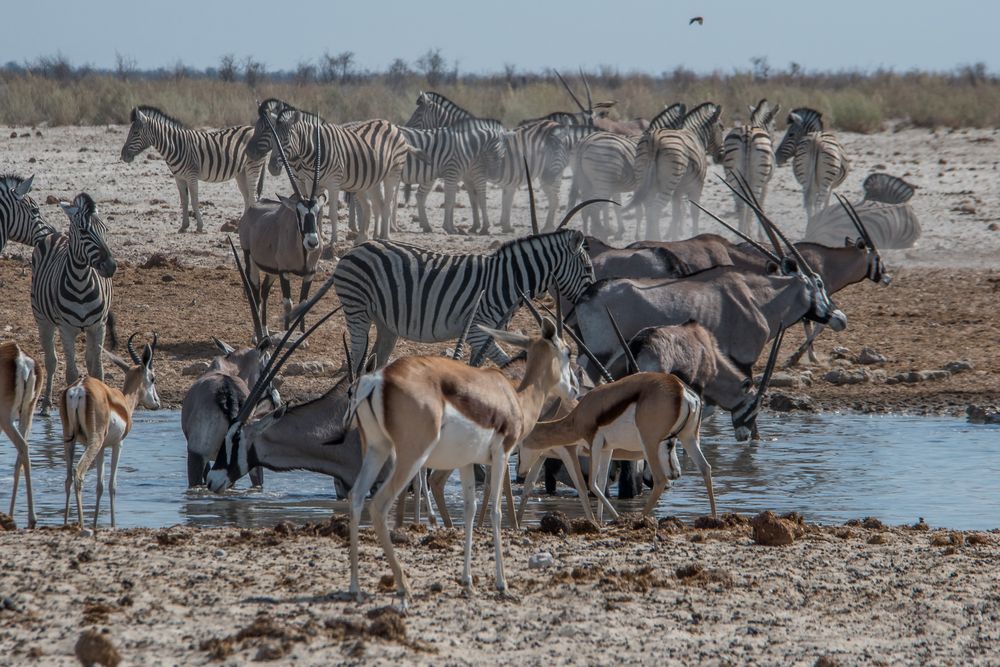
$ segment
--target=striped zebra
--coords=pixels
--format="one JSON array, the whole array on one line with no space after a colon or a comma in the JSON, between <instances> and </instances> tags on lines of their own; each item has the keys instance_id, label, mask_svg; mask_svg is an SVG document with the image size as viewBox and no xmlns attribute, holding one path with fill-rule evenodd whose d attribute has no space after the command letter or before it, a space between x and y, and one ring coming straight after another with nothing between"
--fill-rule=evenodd
<instances>
[{"instance_id":1,"label":"striped zebra","mask_svg":"<svg viewBox=\"0 0 1000 667\"><path fill-rule=\"evenodd\" d=\"M45 357L46 383L41 405L41 414L46 414L51 404L52 380L57 364L55 336L58 329L65 353L67 386L79 378L75 357L75 339L82 330L86 335L86 365L89 376L103 381L101 348L112 297L112 279L117 267L106 241L107 227L99 216L96 204L88 194L82 192L70 203L60 203L70 220L69 234L55 233L44 237L35 247L32 260L31 303Z\"/></svg>"},{"instance_id":2,"label":"striped zebra","mask_svg":"<svg viewBox=\"0 0 1000 667\"><path fill-rule=\"evenodd\" d=\"M414 153L408 156L402 174L402 182L406 185L418 184L417 202L419 222L423 231L431 231L426 210L426 199L434 182L439 178L444 181L445 210L444 231L450 234L459 233L454 224L454 207L459 180L464 181L469 196L473 219L473 230L487 235L489 223L486 205L486 180L482 154L486 143L505 129L498 121L491 121L492 125L483 124L485 119L470 119L457 122L451 125L432 129L421 129L406 127L399 128L408 143L428 159L423 159Z\"/></svg>"},{"instance_id":3,"label":"striped zebra","mask_svg":"<svg viewBox=\"0 0 1000 667\"><path fill-rule=\"evenodd\" d=\"M274 148L269 123L273 125L286 150L289 162L303 189L312 181L316 149L314 126L319 125L320 170L319 185L329 191L330 216L332 227L332 243L337 241L337 194L340 190L356 194L361 218L357 243L368 239L373 202L378 208L375 237L388 238L395 215L396 192L407 156L413 151L396 125L383 120L372 120L342 125L327 122L320 117L297 109L280 100L272 98L261 103L256 124L246 152L253 158L261 157Z\"/></svg>"},{"instance_id":4,"label":"striped zebra","mask_svg":"<svg viewBox=\"0 0 1000 667\"><path fill-rule=\"evenodd\" d=\"M198 196L198 182L223 182L235 178L244 200L244 211L259 197L263 184L263 157L249 160L246 149L254 126L236 126L218 130L198 130L187 128L179 121L152 106L136 106L131 111L129 132L121 151L121 160L130 164L137 155L152 145L163 158L173 175L179 192L182 211L182 222L179 232L186 232L189 227L189 199L196 219L198 232L204 231Z\"/></svg>"},{"instance_id":5,"label":"striped zebra","mask_svg":"<svg viewBox=\"0 0 1000 667\"><path fill-rule=\"evenodd\" d=\"M851 164L843 147L832 132L823 131L822 113L809 108L797 108L789 113L787 130L775 154L777 165L782 166L789 158L793 158L793 172L798 183L803 187L804 205L807 215L807 222L828 205L831 192L844 181Z\"/></svg>"},{"instance_id":6,"label":"striped zebra","mask_svg":"<svg viewBox=\"0 0 1000 667\"><path fill-rule=\"evenodd\" d=\"M642 203L646 208L646 239L660 241L659 218L663 200L670 200L672 204L670 239L680 240L683 220L683 199L699 203L707 170L706 154L711 155L716 162L721 162L723 145L722 126L720 120L721 106L707 101L687 113L680 129L656 129L645 132L639 141L636 151L635 167L640 176L641 184L628 208ZM698 234L699 210L692 205L693 236Z\"/></svg>"},{"instance_id":7,"label":"striped zebra","mask_svg":"<svg viewBox=\"0 0 1000 667\"><path fill-rule=\"evenodd\" d=\"M913 247L923 231L909 202L914 193L914 187L902 179L883 173L873 173L867 177L863 185L865 198L853 206L876 247L880 249L904 249ZM837 246L855 236L855 229L846 210L838 203L825 208L806 225L805 240L829 246Z\"/></svg>"},{"instance_id":8,"label":"striped zebra","mask_svg":"<svg viewBox=\"0 0 1000 667\"><path fill-rule=\"evenodd\" d=\"M587 136L577 145L573 161L573 183L570 196L569 206L573 206L578 198L603 198L620 200L621 193L634 191L639 185L639 175L635 168L635 159L639 136L628 136L608 131L598 131ZM596 236L606 238L611 235L609 205L605 203L585 209L582 214L584 234L592 233ZM650 129L678 129L685 118L686 107L682 102L665 107L649 124ZM620 207L615 210L618 229L615 236L619 239L623 238L625 231L622 211ZM637 224L637 234L641 223L641 219Z\"/></svg>"},{"instance_id":9,"label":"striped zebra","mask_svg":"<svg viewBox=\"0 0 1000 667\"><path fill-rule=\"evenodd\" d=\"M770 134L775 117L780 110L780 104L772 109L765 98L758 102L757 107L750 107L750 123L731 129L724 139L723 162L726 179L734 188L738 187L738 174L751 190L763 209L768 185L774 170L774 159L772 142ZM746 235L750 234L754 219L752 209L734 192L734 199L739 221L739 228Z\"/></svg>"},{"instance_id":10,"label":"striped zebra","mask_svg":"<svg viewBox=\"0 0 1000 667\"><path fill-rule=\"evenodd\" d=\"M46 236L55 232L54 228L42 221L38 205L29 194L33 180L33 176L26 179L14 174L2 174L0 178L0 252L3 252L8 240L33 246Z\"/></svg>"},{"instance_id":11,"label":"striped zebra","mask_svg":"<svg viewBox=\"0 0 1000 667\"><path fill-rule=\"evenodd\" d=\"M420 92L416 101L416 108L403 126L419 129L431 129L453 125L459 122L479 119L479 118L440 93L430 92ZM497 122L491 119L482 119L491 124Z\"/></svg>"},{"instance_id":12,"label":"striped zebra","mask_svg":"<svg viewBox=\"0 0 1000 667\"><path fill-rule=\"evenodd\" d=\"M522 292L534 298L552 287L573 301L594 281L592 266L584 246L584 235L577 230L561 229L554 232L509 241L489 255L450 255L413 245L389 242L369 242L356 247L342 257L330 279L343 306L351 341L351 359L364 359L370 326L374 321L377 332L375 352L378 366L385 366L399 337L420 342L439 342L458 338L466 328L481 292L485 293L476 314L476 323L495 328L504 328L522 301ZM488 356L500 365L509 358L483 331L474 326L467 337L472 359Z\"/></svg>"},{"instance_id":13,"label":"striped zebra","mask_svg":"<svg viewBox=\"0 0 1000 667\"><path fill-rule=\"evenodd\" d=\"M510 220L513 197L518 187L526 181L525 160L531 173L539 176L542 189L546 195L548 208L544 231L552 231L559 203L559 192L562 174L569 161L569 147L566 139L567 129L555 121L544 121L497 135L488 142L485 151L486 179L502 188L501 231L508 233L514 232Z\"/></svg>"}]
</instances>

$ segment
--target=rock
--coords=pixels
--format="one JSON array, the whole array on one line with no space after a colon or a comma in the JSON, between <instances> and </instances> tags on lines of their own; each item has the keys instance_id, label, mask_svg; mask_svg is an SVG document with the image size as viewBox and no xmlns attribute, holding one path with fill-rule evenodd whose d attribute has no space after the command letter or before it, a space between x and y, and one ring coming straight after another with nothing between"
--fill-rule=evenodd
<instances>
[{"instance_id":1,"label":"rock","mask_svg":"<svg viewBox=\"0 0 1000 667\"><path fill-rule=\"evenodd\" d=\"M802 384L801 379L797 376L787 372L778 371L773 373L770 382L769 387L782 388L799 388Z\"/></svg>"},{"instance_id":2,"label":"rock","mask_svg":"<svg viewBox=\"0 0 1000 667\"><path fill-rule=\"evenodd\" d=\"M551 567L556 563L551 553L547 552L538 552L529 557L528 564L529 569L545 569Z\"/></svg>"},{"instance_id":3,"label":"rock","mask_svg":"<svg viewBox=\"0 0 1000 667\"><path fill-rule=\"evenodd\" d=\"M54 205L59 203L59 199L53 195L48 195L45 200L46 205Z\"/></svg>"},{"instance_id":4,"label":"rock","mask_svg":"<svg viewBox=\"0 0 1000 667\"><path fill-rule=\"evenodd\" d=\"M240 219L231 219L226 222L222 224L219 231L228 233L237 231L239 224Z\"/></svg>"},{"instance_id":5,"label":"rock","mask_svg":"<svg viewBox=\"0 0 1000 667\"><path fill-rule=\"evenodd\" d=\"M780 518L770 511L766 511L757 515L750 521L753 529L752 536L755 543L767 546L778 546L792 544L801 534L803 528L794 521Z\"/></svg>"},{"instance_id":6,"label":"rock","mask_svg":"<svg viewBox=\"0 0 1000 667\"><path fill-rule=\"evenodd\" d=\"M779 412L802 411L815 412L817 409L812 399L806 395L796 394L788 394L781 392L773 391L768 393L768 404L771 409Z\"/></svg>"},{"instance_id":7,"label":"rock","mask_svg":"<svg viewBox=\"0 0 1000 667\"><path fill-rule=\"evenodd\" d=\"M183 376L198 376L208 370L209 366L209 362L200 361L196 361L183 368L181 372Z\"/></svg>"},{"instance_id":8,"label":"rock","mask_svg":"<svg viewBox=\"0 0 1000 667\"><path fill-rule=\"evenodd\" d=\"M569 533L571 529L571 524L566 514L557 510L544 513L540 521L540 529L542 532L556 535Z\"/></svg>"},{"instance_id":9,"label":"rock","mask_svg":"<svg viewBox=\"0 0 1000 667\"><path fill-rule=\"evenodd\" d=\"M900 383L916 383L928 381L932 381L946 379L951 376L951 372L944 370L926 370L924 371L913 371L906 373L897 374L889 379L896 381L891 384Z\"/></svg>"},{"instance_id":10,"label":"rock","mask_svg":"<svg viewBox=\"0 0 1000 667\"><path fill-rule=\"evenodd\" d=\"M994 222L988 225L987 228L990 231L996 231L1000 230L1000 226L996 225L998 224Z\"/></svg>"},{"instance_id":11,"label":"rock","mask_svg":"<svg viewBox=\"0 0 1000 667\"><path fill-rule=\"evenodd\" d=\"M9 136L9 138L17 138L18 136L17 132L16 131L12 131Z\"/></svg>"},{"instance_id":12,"label":"rock","mask_svg":"<svg viewBox=\"0 0 1000 667\"><path fill-rule=\"evenodd\" d=\"M285 651L280 644L273 642L265 642L259 646L254 660L258 662L273 661L284 657Z\"/></svg>"},{"instance_id":13,"label":"rock","mask_svg":"<svg viewBox=\"0 0 1000 667\"><path fill-rule=\"evenodd\" d=\"M826 381L836 385L849 385L869 383L872 378L869 372L863 369L852 370L840 369L835 369L825 374L822 378Z\"/></svg>"},{"instance_id":14,"label":"rock","mask_svg":"<svg viewBox=\"0 0 1000 667\"><path fill-rule=\"evenodd\" d=\"M918 531L922 531L924 532L929 531L929 525L925 521L924 517L919 517L918 522L911 526L911 529Z\"/></svg>"},{"instance_id":15,"label":"rock","mask_svg":"<svg viewBox=\"0 0 1000 667\"><path fill-rule=\"evenodd\" d=\"M5 596L0 602L0 609L18 612L22 610L21 606L17 602L14 598L10 596Z\"/></svg>"},{"instance_id":16,"label":"rock","mask_svg":"<svg viewBox=\"0 0 1000 667\"><path fill-rule=\"evenodd\" d=\"M225 558L227 554L226 550L221 548L217 548L213 553L213 555L217 558L222 559L220 558Z\"/></svg>"},{"instance_id":17,"label":"rock","mask_svg":"<svg viewBox=\"0 0 1000 667\"><path fill-rule=\"evenodd\" d=\"M171 274L165 274L161 276L161 282L167 283L176 281L176 277Z\"/></svg>"},{"instance_id":18,"label":"rock","mask_svg":"<svg viewBox=\"0 0 1000 667\"><path fill-rule=\"evenodd\" d=\"M331 376L338 370L338 366L331 362L327 361L294 361L286 364L283 368L283 374L290 376Z\"/></svg>"},{"instance_id":19,"label":"rock","mask_svg":"<svg viewBox=\"0 0 1000 667\"><path fill-rule=\"evenodd\" d=\"M0 531L15 531L17 528L16 524L14 520L11 516L4 513L0 512Z\"/></svg>"},{"instance_id":20,"label":"rock","mask_svg":"<svg viewBox=\"0 0 1000 667\"><path fill-rule=\"evenodd\" d=\"M84 631L80 636L75 646L75 653L81 664L87 667L94 665L100 665L104 667L117 667L121 661L121 656L109 637L106 630L102 632L93 627Z\"/></svg>"},{"instance_id":21,"label":"rock","mask_svg":"<svg viewBox=\"0 0 1000 667\"><path fill-rule=\"evenodd\" d=\"M852 356L850 351L848 348L841 346L835 346L831 351L831 356L836 359L837 358L841 358L846 359Z\"/></svg>"},{"instance_id":22,"label":"rock","mask_svg":"<svg viewBox=\"0 0 1000 667\"><path fill-rule=\"evenodd\" d=\"M885 356L873 349L865 346L857 357L857 363L866 365L877 364L884 364L887 360Z\"/></svg>"},{"instance_id":23,"label":"rock","mask_svg":"<svg viewBox=\"0 0 1000 667\"><path fill-rule=\"evenodd\" d=\"M986 407L982 407L974 405L968 405L966 411L968 422L976 424L1000 424L1000 413L996 407L992 406Z\"/></svg>"},{"instance_id":24,"label":"rock","mask_svg":"<svg viewBox=\"0 0 1000 667\"><path fill-rule=\"evenodd\" d=\"M32 157L28 159L28 163L35 164L33 163L37 163L37 158L33 157Z\"/></svg>"},{"instance_id":25,"label":"rock","mask_svg":"<svg viewBox=\"0 0 1000 667\"><path fill-rule=\"evenodd\" d=\"M814 664L814 667L841 667L841 663L833 657L824 655L818 658Z\"/></svg>"},{"instance_id":26,"label":"rock","mask_svg":"<svg viewBox=\"0 0 1000 667\"><path fill-rule=\"evenodd\" d=\"M952 361L945 364L944 369L953 374L973 369L974 367L970 361L966 359L959 359L961 360Z\"/></svg>"}]
</instances>

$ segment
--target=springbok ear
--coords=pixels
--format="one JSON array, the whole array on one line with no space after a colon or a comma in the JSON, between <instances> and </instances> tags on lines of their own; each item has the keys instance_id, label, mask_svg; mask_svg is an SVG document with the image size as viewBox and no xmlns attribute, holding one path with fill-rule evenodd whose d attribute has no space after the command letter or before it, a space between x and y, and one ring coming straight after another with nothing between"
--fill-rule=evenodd
<instances>
[{"instance_id":1,"label":"springbok ear","mask_svg":"<svg viewBox=\"0 0 1000 667\"><path fill-rule=\"evenodd\" d=\"M791 275L799 272L799 267L797 262L793 258L787 257L783 257L781 263L781 271L786 275Z\"/></svg>"},{"instance_id":2,"label":"springbok ear","mask_svg":"<svg viewBox=\"0 0 1000 667\"><path fill-rule=\"evenodd\" d=\"M528 336L507 331L499 330L477 324L476 326L482 331L498 340L522 349L528 349L531 340Z\"/></svg>"},{"instance_id":3,"label":"springbok ear","mask_svg":"<svg viewBox=\"0 0 1000 667\"><path fill-rule=\"evenodd\" d=\"M146 344L143 349L143 352L141 356L141 361L143 365L146 369L150 369L152 367L153 357L153 351L150 345Z\"/></svg>"},{"instance_id":4,"label":"springbok ear","mask_svg":"<svg viewBox=\"0 0 1000 667\"><path fill-rule=\"evenodd\" d=\"M79 211L79 207L74 205L69 202L64 202L63 201L59 202L60 206L71 220Z\"/></svg>"},{"instance_id":5,"label":"springbok ear","mask_svg":"<svg viewBox=\"0 0 1000 667\"><path fill-rule=\"evenodd\" d=\"M34 176L33 175L24 180L18 185L10 190L17 201L21 199L30 192Z\"/></svg>"},{"instance_id":6,"label":"springbok ear","mask_svg":"<svg viewBox=\"0 0 1000 667\"><path fill-rule=\"evenodd\" d=\"M217 348L225 355L228 355L235 352L235 348L232 347L223 341L213 336L212 339Z\"/></svg>"},{"instance_id":7,"label":"springbok ear","mask_svg":"<svg viewBox=\"0 0 1000 667\"><path fill-rule=\"evenodd\" d=\"M102 352L119 368L124 371L127 371L131 369L131 365L121 358L102 347Z\"/></svg>"},{"instance_id":8,"label":"springbok ear","mask_svg":"<svg viewBox=\"0 0 1000 667\"><path fill-rule=\"evenodd\" d=\"M549 317L543 317L541 325L541 332L544 339L551 340L555 340L558 336L558 330L555 323Z\"/></svg>"}]
</instances>

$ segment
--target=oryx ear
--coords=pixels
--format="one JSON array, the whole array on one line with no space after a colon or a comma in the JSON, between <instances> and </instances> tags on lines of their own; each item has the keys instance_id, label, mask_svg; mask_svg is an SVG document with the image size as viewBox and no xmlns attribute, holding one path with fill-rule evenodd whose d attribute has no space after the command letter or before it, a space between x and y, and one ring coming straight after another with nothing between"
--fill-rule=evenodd
<instances>
[{"instance_id":1,"label":"oryx ear","mask_svg":"<svg viewBox=\"0 0 1000 667\"><path fill-rule=\"evenodd\" d=\"M225 355L228 355L235 352L235 348L232 347L223 341L213 336L212 339L217 348Z\"/></svg>"},{"instance_id":2,"label":"oryx ear","mask_svg":"<svg viewBox=\"0 0 1000 667\"><path fill-rule=\"evenodd\" d=\"M863 250L861 251L867 250L867 245L864 240L865 239L860 238L855 242L855 247L859 250Z\"/></svg>"},{"instance_id":3,"label":"oryx ear","mask_svg":"<svg viewBox=\"0 0 1000 667\"><path fill-rule=\"evenodd\" d=\"M496 339L522 349L528 349L531 340L528 336L507 331L499 330L477 324L476 326L482 331Z\"/></svg>"},{"instance_id":4,"label":"oryx ear","mask_svg":"<svg viewBox=\"0 0 1000 667\"><path fill-rule=\"evenodd\" d=\"M375 353L371 353L368 357L364 365L364 373L367 374L374 372L377 368L377 357Z\"/></svg>"},{"instance_id":5,"label":"oryx ear","mask_svg":"<svg viewBox=\"0 0 1000 667\"><path fill-rule=\"evenodd\" d=\"M844 243L844 247L849 247L853 245L853 241L849 236L845 236Z\"/></svg>"},{"instance_id":6,"label":"oryx ear","mask_svg":"<svg viewBox=\"0 0 1000 667\"><path fill-rule=\"evenodd\" d=\"M284 416L286 412L288 407L288 403L282 403L273 411L272 416L275 419L280 419Z\"/></svg>"},{"instance_id":7,"label":"oryx ear","mask_svg":"<svg viewBox=\"0 0 1000 667\"><path fill-rule=\"evenodd\" d=\"M127 371L131 369L131 365L121 358L102 347L102 352L119 368L124 371Z\"/></svg>"},{"instance_id":8,"label":"oryx ear","mask_svg":"<svg viewBox=\"0 0 1000 667\"><path fill-rule=\"evenodd\" d=\"M799 266L795 259L788 257L783 257L781 263L781 272L786 275L791 275L799 272Z\"/></svg>"},{"instance_id":9,"label":"oryx ear","mask_svg":"<svg viewBox=\"0 0 1000 667\"><path fill-rule=\"evenodd\" d=\"M746 393L750 391L753 387L753 383L751 378L745 378L741 384L741 389Z\"/></svg>"},{"instance_id":10,"label":"oryx ear","mask_svg":"<svg viewBox=\"0 0 1000 667\"><path fill-rule=\"evenodd\" d=\"M31 191L34 174L28 178L24 180L18 185L10 190L17 201L21 199Z\"/></svg>"},{"instance_id":11,"label":"oryx ear","mask_svg":"<svg viewBox=\"0 0 1000 667\"><path fill-rule=\"evenodd\" d=\"M779 265L772 260L767 261L765 266L765 270L767 274L772 275L778 273L779 269Z\"/></svg>"},{"instance_id":12,"label":"oryx ear","mask_svg":"<svg viewBox=\"0 0 1000 667\"><path fill-rule=\"evenodd\" d=\"M289 197L285 197L280 195L276 195L278 199L282 206L288 209L293 211L297 209L298 200Z\"/></svg>"}]
</instances>

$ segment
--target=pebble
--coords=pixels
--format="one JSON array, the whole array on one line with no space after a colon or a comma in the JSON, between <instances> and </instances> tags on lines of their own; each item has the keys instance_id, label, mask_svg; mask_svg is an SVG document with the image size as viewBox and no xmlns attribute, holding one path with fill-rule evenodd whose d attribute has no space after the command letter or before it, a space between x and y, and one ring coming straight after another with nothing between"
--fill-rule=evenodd
<instances>
[{"instance_id":1,"label":"pebble","mask_svg":"<svg viewBox=\"0 0 1000 667\"><path fill-rule=\"evenodd\" d=\"M875 364L882 364L888 360L884 355L869 347L864 347L858 356L857 363L866 365Z\"/></svg>"},{"instance_id":2,"label":"pebble","mask_svg":"<svg viewBox=\"0 0 1000 667\"><path fill-rule=\"evenodd\" d=\"M89 538L94 536L94 531L89 528L84 528L79 531L79 538Z\"/></svg>"},{"instance_id":3,"label":"pebble","mask_svg":"<svg viewBox=\"0 0 1000 667\"><path fill-rule=\"evenodd\" d=\"M227 554L226 550L221 548L217 548L213 553L213 555L217 558L225 558Z\"/></svg>"},{"instance_id":4,"label":"pebble","mask_svg":"<svg viewBox=\"0 0 1000 667\"><path fill-rule=\"evenodd\" d=\"M547 552L538 552L529 557L528 564L529 569L545 569L551 567L556 563L551 553Z\"/></svg>"}]
</instances>

